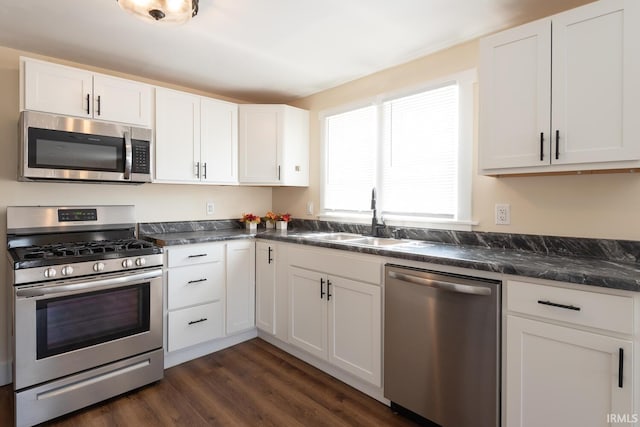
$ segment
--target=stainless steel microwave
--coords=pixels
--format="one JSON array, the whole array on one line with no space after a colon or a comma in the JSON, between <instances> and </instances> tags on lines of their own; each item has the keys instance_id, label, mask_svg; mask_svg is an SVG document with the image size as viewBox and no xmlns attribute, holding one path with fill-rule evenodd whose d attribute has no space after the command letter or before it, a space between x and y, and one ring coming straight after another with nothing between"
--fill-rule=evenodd
<instances>
[{"instance_id":1,"label":"stainless steel microwave","mask_svg":"<svg viewBox=\"0 0 640 427\"><path fill-rule=\"evenodd\" d=\"M152 130L124 125L23 110L20 115L19 126L20 141L19 154L18 179L22 181L40 180L53 180L116 183L137 183L151 182L151 156Z\"/></svg>"}]
</instances>

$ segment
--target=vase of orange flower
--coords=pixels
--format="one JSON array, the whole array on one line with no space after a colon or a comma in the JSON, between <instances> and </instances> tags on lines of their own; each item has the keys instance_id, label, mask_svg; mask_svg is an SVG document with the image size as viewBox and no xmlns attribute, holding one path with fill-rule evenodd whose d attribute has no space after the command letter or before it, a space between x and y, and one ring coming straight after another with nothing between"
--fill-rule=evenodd
<instances>
[{"instance_id":1,"label":"vase of orange flower","mask_svg":"<svg viewBox=\"0 0 640 427\"><path fill-rule=\"evenodd\" d=\"M249 213L247 214L243 214L241 221L245 224L246 229L250 231L251 232L256 232L257 230L257 225L261 222L261 218L258 216L251 214L253 213Z\"/></svg>"},{"instance_id":2,"label":"vase of orange flower","mask_svg":"<svg viewBox=\"0 0 640 427\"><path fill-rule=\"evenodd\" d=\"M288 223L291 219L291 215L287 213L283 214L278 214L278 218L276 222L276 229L283 230L287 230L287 227Z\"/></svg>"},{"instance_id":3,"label":"vase of orange flower","mask_svg":"<svg viewBox=\"0 0 640 427\"><path fill-rule=\"evenodd\" d=\"M271 229L275 228L275 224L279 217L279 215L271 211L268 211L265 215L264 219L265 223L267 229Z\"/></svg>"}]
</instances>

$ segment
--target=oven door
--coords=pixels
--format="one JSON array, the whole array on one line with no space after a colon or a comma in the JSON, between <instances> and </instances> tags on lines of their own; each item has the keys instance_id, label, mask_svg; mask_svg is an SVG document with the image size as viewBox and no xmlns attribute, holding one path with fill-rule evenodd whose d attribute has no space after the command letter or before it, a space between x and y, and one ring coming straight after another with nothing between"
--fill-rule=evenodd
<instances>
[{"instance_id":1,"label":"oven door","mask_svg":"<svg viewBox=\"0 0 640 427\"><path fill-rule=\"evenodd\" d=\"M162 345L162 268L155 268L131 273L121 273L85 279L16 287L14 313L14 389L18 390L54 379L163 347Z\"/></svg>"}]
</instances>

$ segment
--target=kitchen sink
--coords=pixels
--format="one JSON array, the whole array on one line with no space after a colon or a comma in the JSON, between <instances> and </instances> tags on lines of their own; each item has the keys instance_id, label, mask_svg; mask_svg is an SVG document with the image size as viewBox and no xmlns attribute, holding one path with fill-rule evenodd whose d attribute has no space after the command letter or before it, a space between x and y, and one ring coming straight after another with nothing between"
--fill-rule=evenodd
<instances>
[{"instance_id":1,"label":"kitchen sink","mask_svg":"<svg viewBox=\"0 0 640 427\"><path fill-rule=\"evenodd\" d=\"M319 240L330 241L342 241L344 242L358 240L365 238L361 235L352 233L340 232L336 232L334 233L329 233L313 234L308 236L308 238Z\"/></svg>"},{"instance_id":2,"label":"kitchen sink","mask_svg":"<svg viewBox=\"0 0 640 427\"><path fill-rule=\"evenodd\" d=\"M371 246L389 246L400 245L406 242L397 239L376 237L362 237L362 235L360 239L355 239L348 243L361 244Z\"/></svg>"},{"instance_id":3,"label":"kitchen sink","mask_svg":"<svg viewBox=\"0 0 640 427\"><path fill-rule=\"evenodd\" d=\"M325 233L311 234L306 236L307 238L315 240L331 242L339 242L347 244L353 244L371 246L383 246L398 245L407 242L397 239L387 238L368 236L364 236L359 234L344 232L335 232L331 233Z\"/></svg>"}]
</instances>

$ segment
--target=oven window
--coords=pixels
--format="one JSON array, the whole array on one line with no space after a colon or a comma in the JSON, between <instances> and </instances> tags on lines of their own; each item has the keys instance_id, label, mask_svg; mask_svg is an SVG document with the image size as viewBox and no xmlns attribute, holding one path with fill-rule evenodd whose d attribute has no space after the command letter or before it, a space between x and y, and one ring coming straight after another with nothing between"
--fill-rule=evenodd
<instances>
[{"instance_id":1,"label":"oven window","mask_svg":"<svg viewBox=\"0 0 640 427\"><path fill-rule=\"evenodd\" d=\"M149 283L138 285L38 301L36 305L37 313L37 359L40 359L147 331L149 330L150 304L150 288Z\"/></svg>"},{"instance_id":2,"label":"oven window","mask_svg":"<svg viewBox=\"0 0 640 427\"><path fill-rule=\"evenodd\" d=\"M114 172L124 172L124 162L123 158L124 142L123 138L82 134L78 133L35 128L29 128L28 145L29 143L28 160L29 167L40 168L79 170Z\"/></svg>"}]
</instances>

